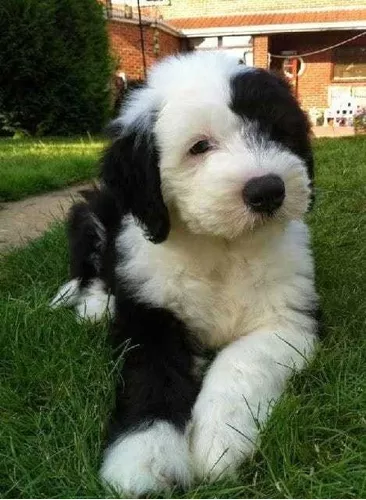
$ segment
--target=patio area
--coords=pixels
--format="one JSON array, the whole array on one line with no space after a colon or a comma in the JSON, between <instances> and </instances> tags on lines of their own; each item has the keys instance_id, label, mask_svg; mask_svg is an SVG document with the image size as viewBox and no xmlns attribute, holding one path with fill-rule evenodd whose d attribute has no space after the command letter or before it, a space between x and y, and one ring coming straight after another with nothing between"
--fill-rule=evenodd
<instances>
[{"instance_id":1,"label":"patio area","mask_svg":"<svg viewBox=\"0 0 366 500\"><path fill-rule=\"evenodd\" d=\"M337 137L352 136L355 134L354 127L348 126L313 126L312 130L316 138L317 137Z\"/></svg>"}]
</instances>

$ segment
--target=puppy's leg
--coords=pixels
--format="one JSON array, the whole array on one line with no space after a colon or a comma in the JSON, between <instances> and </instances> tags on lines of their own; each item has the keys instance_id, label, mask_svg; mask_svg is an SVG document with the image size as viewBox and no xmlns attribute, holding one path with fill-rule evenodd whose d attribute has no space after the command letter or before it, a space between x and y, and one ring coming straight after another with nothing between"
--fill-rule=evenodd
<instances>
[{"instance_id":1,"label":"puppy's leg","mask_svg":"<svg viewBox=\"0 0 366 500\"><path fill-rule=\"evenodd\" d=\"M114 298L107 290L106 285L101 276L107 239L105 227L97 216L86 203L77 203L70 211L68 221L68 233L70 256L70 272L72 280L61 287L51 303L51 307L66 306L75 306L79 319L100 320L106 312L114 314Z\"/></svg>"},{"instance_id":2,"label":"puppy's leg","mask_svg":"<svg viewBox=\"0 0 366 500\"><path fill-rule=\"evenodd\" d=\"M204 380L202 389L194 406L191 437L191 446L196 476L201 479L212 480L234 474L240 465L254 450L258 433L258 426L265 422L272 404L279 398L285 387L285 383L293 371L303 367L309 354L313 351L315 336L303 331L285 331L279 327L268 330L259 330L234 342L223 350L217 357L210 368Z\"/></svg>"},{"instance_id":3,"label":"puppy's leg","mask_svg":"<svg viewBox=\"0 0 366 500\"><path fill-rule=\"evenodd\" d=\"M79 319L92 321L96 322L100 320L106 315L113 317L115 309L115 297L107 292L105 283L101 279L97 278L88 283L81 291L76 307L76 311Z\"/></svg>"},{"instance_id":4,"label":"puppy's leg","mask_svg":"<svg viewBox=\"0 0 366 500\"><path fill-rule=\"evenodd\" d=\"M118 304L114 333L115 344L119 345L126 339L131 339L122 370L123 381L118 381L115 407L113 412L109 436L109 446L106 451L101 470L103 480L130 497L141 496L153 491L169 490L175 485L188 487L192 477L191 462L185 430L186 424L191 415L191 410L198 391L198 383L194 375L194 361L187 339L187 332L183 324L168 311L129 302L127 306Z\"/></svg>"}]
</instances>

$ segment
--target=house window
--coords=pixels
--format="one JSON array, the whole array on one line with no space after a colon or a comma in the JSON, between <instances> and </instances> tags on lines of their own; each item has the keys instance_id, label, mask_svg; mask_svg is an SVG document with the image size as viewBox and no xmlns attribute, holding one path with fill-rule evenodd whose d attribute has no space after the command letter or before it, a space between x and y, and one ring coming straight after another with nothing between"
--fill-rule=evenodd
<instances>
[{"instance_id":1,"label":"house window","mask_svg":"<svg viewBox=\"0 0 366 500\"><path fill-rule=\"evenodd\" d=\"M350 80L359 81L366 81L366 47L340 47L335 49L333 55L333 69L334 67L333 77L334 81Z\"/></svg>"}]
</instances>

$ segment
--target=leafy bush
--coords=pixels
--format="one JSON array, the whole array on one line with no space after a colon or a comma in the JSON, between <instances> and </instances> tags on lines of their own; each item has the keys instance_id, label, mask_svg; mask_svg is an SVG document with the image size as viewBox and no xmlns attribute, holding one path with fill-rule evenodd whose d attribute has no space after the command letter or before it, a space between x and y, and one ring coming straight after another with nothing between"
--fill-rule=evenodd
<instances>
[{"instance_id":1,"label":"leafy bush","mask_svg":"<svg viewBox=\"0 0 366 500\"><path fill-rule=\"evenodd\" d=\"M112 61L109 55L108 38L102 7L96 0L0 0L0 127L9 132L13 128L25 130L32 134L71 134L89 132L94 133L100 131L109 116L111 102L110 95L110 82L112 67Z\"/></svg>"}]
</instances>

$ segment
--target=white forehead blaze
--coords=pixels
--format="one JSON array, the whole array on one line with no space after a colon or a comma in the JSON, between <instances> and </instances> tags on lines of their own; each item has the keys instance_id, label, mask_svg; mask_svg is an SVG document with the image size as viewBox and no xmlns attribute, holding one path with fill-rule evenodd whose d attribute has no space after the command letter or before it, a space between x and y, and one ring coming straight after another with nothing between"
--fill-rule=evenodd
<instances>
[{"instance_id":1,"label":"white forehead blaze","mask_svg":"<svg viewBox=\"0 0 366 500\"><path fill-rule=\"evenodd\" d=\"M228 110L231 99L230 78L239 72L251 71L253 69L237 64L237 59L222 52L208 52L206 53L195 53L169 57L152 68L148 76L147 85L141 89L133 92L122 114L117 120L124 128L137 127L145 130L152 126L154 120L167 111L171 114L176 113L185 113L185 117L192 112L193 108L207 111L212 106L212 119L216 121L224 109Z\"/></svg>"},{"instance_id":2,"label":"white forehead blaze","mask_svg":"<svg viewBox=\"0 0 366 500\"><path fill-rule=\"evenodd\" d=\"M236 59L223 53L214 53L194 54L179 58L169 58L153 70L148 81L149 86L159 94L159 106L154 129L158 146L163 154L168 153L174 143L177 151L181 148L189 149L195 141L205 136L222 143L243 125L239 117L230 109L231 97L230 78L239 72L252 70L238 65Z\"/></svg>"},{"instance_id":3,"label":"white forehead blaze","mask_svg":"<svg viewBox=\"0 0 366 500\"><path fill-rule=\"evenodd\" d=\"M184 98L188 100L197 100L197 98L212 97L216 96L221 102L229 102L230 98L230 91L228 84L231 75L235 74L240 66L237 65L236 59L219 52L197 54L193 53L179 57L170 57L152 69L148 79L148 86L159 94L159 99L163 107L165 103L178 98Z\"/></svg>"}]
</instances>

